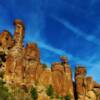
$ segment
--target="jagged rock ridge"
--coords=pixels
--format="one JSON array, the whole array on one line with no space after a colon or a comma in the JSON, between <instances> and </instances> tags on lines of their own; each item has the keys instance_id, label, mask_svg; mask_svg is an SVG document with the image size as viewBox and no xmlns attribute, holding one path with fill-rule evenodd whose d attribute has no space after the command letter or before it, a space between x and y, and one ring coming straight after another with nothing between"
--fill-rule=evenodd
<instances>
[{"instance_id":1,"label":"jagged rock ridge","mask_svg":"<svg viewBox=\"0 0 100 100\"><path fill-rule=\"evenodd\" d=\"M48 85L52 85L53 88L56 94L60 96L65 97L66 95L70 95L71 97L71 99L69 100L100 100L100 84L98 84L94 81L92 77L86 76L86 68L81 66L76 67L75 72L75 82L73 82L72 77L72 71L67 59L64 57L60 57L61 61L62 62L56 62L51 65L51 69L46 68L42 67L44 66L40 61L40 53L39 49L35 43L27 43L26 47L23 46L23 42L25 31L25 27L22 21L17 19L17 20L14 21L15 29L14 36L11 36L10 32L6 30L3 31L0 35L0 73L3 73L3 76L1 75L6 82L7 85L12 89L18 87L24 87L29 89L33 86L36 86L39 92L38 93L38 100L50 100L50 98L44 93L45 89ZM52 100L58 100L56 97Z\"/></svg>"}]
</instances>

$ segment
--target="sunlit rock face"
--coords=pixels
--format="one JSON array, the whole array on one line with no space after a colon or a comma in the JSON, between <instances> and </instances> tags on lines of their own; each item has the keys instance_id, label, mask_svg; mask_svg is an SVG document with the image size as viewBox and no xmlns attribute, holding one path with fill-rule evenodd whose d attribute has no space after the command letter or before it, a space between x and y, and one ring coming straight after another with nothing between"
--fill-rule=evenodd
<instances>
[{"instance_id":1,"label":"sunlit rock face","mask_svg":"<svg viewBox=\"0 0 100 100\"><path fill-rule=\"evenodd\" d=\"M24 35L25 27L22 21L18 19L17 18L14 22L15 28L14 38L16 46L21 47L23 46L23 41Z\"/></svg>"},{"instance_id":2,"label":"sunlit rock face","mask_svg":"<svg viewBox=\"0 0 100 100\"><path fill-rule=\"evenodd\" d=\"M7 55L9 50L13 47L14 43L11 35L9 31L5 30L0 34L0 73L3 73L1 74L0 75L1 77L4 72L6 59L7 56L5 55Z\"/></svg>"},{"instance_id":3,"label":"sunlit rock face","mask_svg":"<svg viewBox=\"0 0 100 100\"><path fill-rule=\"evenodd\" d=\"M50 69L46 69L48 70L43 70L38 80L40 85L46 86L47 88L48 85L52 85L52 73Z\"/></svg>"},{"instance_id":4,"label":"sunlit rock face","mask_svg":"<svg viewBox=\"0 0 100 100\"><path fill-rule=\"evenodd\" d=\"M68 63L67 64L67 60L66 59L62 60L64 59L60 60L63 62L59 63L56 63L52 64L51 71L52 69L52 76L53 86L57 93L62 96L71 95L72 99L73 100L74 98L73 84L72 79L72 74L71 69Z\"/></svg>"},{"instance_id":5,"label":"sunlit rock face","mask_svg":"<svg viewBox=\"0 0 100 100\"><path fill-rule=\"evenodd\" d=\"M0 48L5 49L9 49L14 45L13 42L10 32L6 30L4 30L0 35Z\"/></svg>"},{"instance_id":6,"label":"sunlit rock face","mask_svg":"<svg viewBox=\"0 0 100 100\"><path fill-rule=\"evenodd\" d=\"M52 76L53 82L53 86L57 93L63 95L67 95L65 93L67 92L66 89L67 91L66 86L64 83L66 82L66 76L65 75L63 66L59 63L54 63L52 66ZM64 89L65 89L65 90L64 91ZM63 92L64 92L64 93L63 94Z\"/></svg>"},{"instance_id":7,"label":"sunlit rock face","mask_svg":"<svg viewBox=\"0 0 100 100\"><path fill-rule=\"evenodd\" d=\"M75 73L76 87L76 91L78 94L79 95L84 95L85 93L85 84L87 83L85 83L86 69L83 67L78 66L78 68L76 68Z\"/></svg>"},{"instance_id":8,"label":"sunlit rock face","mask_svg":"<svg viewBox=\"0 0 100 100\"><path fill-rule=\"evenodd\" d=\"M6 60L5 75L5 80L10 84L14 84L12 83L17 84L22 83L24 76L25 62L23 48L22 46L23 42L22 42L24 37L23 36L24 32L23 34L23 26L21 21L19 20L15 20L15 23L16 27L15 25L16 29L14 35L14 45L8 52L7 58Z\"/></svg>"},{"instance_id":9,"label":"sunlit rock face","mask_svg":"<svg viewBox=\"0 0 100 100\"><path fill-rule=\"evenodd\" d=\"M75 70L75 76L74 74L75 80L74 82L72 79L72 70L68 62L68 59L65 57L64 56L60 57L61 62L54 62L51 66L51 68L45 68L43 64L40 61L40 51L38 47L35 43L27 43L26 47L23 46L23 41L25 33L25 27L22 21L20 20L15 20L14 24L15 26L15 32L13 38L11 35L7 30L4 30L0 35L0 73L3 73L2 76L3 80L5 80L7 85L13 88L19 87L20 88L24 87L28 89L29 89L33 86L37 87L39 97L38 98L39 100L45 98L48 100L50 100L46 93L46 86L47 88L50 84L54 90L55 91L53 92L62 97L68 96L70 95L71 100L100 100L100 84L97 84L93 79L91 76L86 76L87 71L85 67L83 66L78 65ZM55 95L55 97L54 100L58 100ZM1 74L0 75L1 78Z\"/></svg>"},{"instance_id":10,"label":"sunlit rock face","mask_svg":"<svg viewBox=\"0 0 100 100\"><path fill-rule=\"evenodd\" d=\"M23 45L24 31L25 27L24 29L24 24L19 20L15 20L14 24L15 26L14 41L14 45L8 52L7 58L6 60L5 75L5 80L10 84L17 84L21 85L22 84L26 84L30 86L32 86L33 82L38 78L42 70L42 68L40 64L40 53L38 48L36 44L32 43L33 44L29 43L28 43L26 47L24 49Z\"/></svg>"},{"instance_id":11,"label":"sunlit rock face","mask_svg":"<svg viewBox=\"0 0 100 100\"><path fill-rule=\"evenodd\" d=\"M40 62L40 53L39 49L35 43L28 43L25 49L25 58L28 60L32 60Z\"/></svg>"},{"instance_id":12,"label":"sunlit rock face","mask_svg":"<svg viewBox=\"0 0 100 100\"><path fill-rule=\"evenodd\" d=\"M86 77L86 91L91 91L94 87L94 82L92 77Z\"/></svg>"},{"instance_id":13,"label":"sunlit rock face","mask_svg":"<svg viewBox=\"0 0 100 100\"><path fill-rule=\"evenodd\" d=\"M95 91L96 91L100 90L100 86L99 88L100 85L96 83L95 82L91 76L86 76L86 68L84 67L79 66L76 68L75 75L76 88L76 92L77 98L79 100L98 100L98 99L100 96L97 96L98 92L97 91L97 95Z\"/></svg>"},{"instance_id":14,"label":"sunlit rock face","mask_svg":"<svg viewBox=\"0 0 100 100\"><path fill-rule=\"evenodd\" d=\"M24 53L25 61L25 66L26 64L25 69L25 77L24 75L25 79L24 77L25 84L26 83L31 86L36 80L37 82L40 76L43 71L42 64L41 66L40 59L40 52L36 44L34 43L30 44L32 43L28 43L25 49L25 55Z\"/></svg>"}]
</instances>

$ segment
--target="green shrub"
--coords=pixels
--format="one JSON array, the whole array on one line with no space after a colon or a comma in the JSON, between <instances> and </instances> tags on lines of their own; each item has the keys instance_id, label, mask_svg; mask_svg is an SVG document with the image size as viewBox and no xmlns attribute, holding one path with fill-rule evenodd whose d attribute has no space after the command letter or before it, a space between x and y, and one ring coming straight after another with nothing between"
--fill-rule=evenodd
<instances>
[{"instance_id":1,"label":"green shrub","mask_svg":"<svg viewBox=\"0 0 100 100\"><path fill-rule=\"evenodd\" d=\"M64 97L60 96L59 95L58 100L66 100L62 98Z\"/></svg>"},{"instance_id":2,"label":"green shrub","mask_svg":"<svg viewBox=\"0 0 100 100\"><path fill-rule=\"evenodd\" d=\"M9 92L7 87L4 86L5 82L4 83L1 79L0 82L0 100L9 100L10 97L11 98L12 98L12 96ZM11 100L13 99L11 99L10 99Z\"/></svg>"},{"instance_id":3,"label":"green shrub","mask_svg":"<svg viewBox=\"0 0 100 100\"><path fill-rule=\"evenodd\" d=\"M66 95L64 98L64 100L71 100L71 95Z\"/></svg>"},{"instance_id":4,"label":"green shrub","mask_svg":"<svg viewBox=\"0 0 100 100\"><path fill-rule=\"evenodd\" d=\"M38 96L38 94L36 88L32 87L31 92L31 96L33 100L37 100Z\"/></svg>"},{"instance_id":5,"label":"green shrub","mask_svg":"<svg viewBox=\"0 0 100 100\"><path fill-rule=\"evenodd\" d=\"M0 78L4 79L3 78L4 74L4 71L0 71Z\"/></svg>"},{"instance_id":6,"label":"green shrub","mask_svg":"<svg viewBox=\"0 0 100 100\"><path fill-rule=\"evenodd\" d=\"M20 87L15 87L17 88L14 88L12 92L14 99L12 100L32 100L32 99L31 95L28 94L24 89ZM27 99L27 98L31 98L31 99Z\"/></svg>"},{"instance_id":7,"label":"green shrub","mask_svg":"<svg viewBox=\"0 0 100 100\"><path fill-rule=\"evenodd\" d=\"M48 96L53 97L54 93L54 91L52 85L49 85L47 88L46 93Z\"/></svg>"}]
</instances>

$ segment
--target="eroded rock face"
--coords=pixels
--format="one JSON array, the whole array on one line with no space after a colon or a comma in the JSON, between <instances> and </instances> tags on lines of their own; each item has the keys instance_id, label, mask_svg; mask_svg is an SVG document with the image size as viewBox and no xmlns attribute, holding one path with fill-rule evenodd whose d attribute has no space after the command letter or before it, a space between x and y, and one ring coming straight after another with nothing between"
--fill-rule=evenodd
<instances>
[{"instance_id":1,"label":"eroded rock face","mask_svg":"<svg viewBox=\"0 0 100 100\"><path fill-rule=\"evenodd\" d=\"M24 32L25 28L23 22L21 20L17 19L14 21L15 28L14 39L16 46L21 47L23 46L23 44Z\"/></svg>"},{"instance_id":2,"label":"eroded rock face","mask_svg":"<svg viewBox=\"0 0 100 100\"><path fill-rule=\"evenodd\" d=\"M96 100L96 96L94 92L92 91L88 91L86 95L87 96L89 100Z\"/></svg>"},{"instance_id":3,"label":"eroded rock face","mask_svg":"<svg viewBox=\"0 0 100 100\"><path fill-rule=\"evenodd\" d=\"M13 45L13 40L9 31L5 30L0 34L0 77L3 77L4 72L5 68L5 64L7 55L9 50L13 47L14 43Z\"/></svg>"},{"instance_id":4,"label":"eroded rock face","mask_svg":"<svg viewBox=\"0 0 100 100\"><path fill-rule=\"evenodd\" d=\"M96 99L99 100L100 100L100 88L94 88L93 90L96 95Z\"/></svg>"},{"instance_id":5,"label":"eroded rock face","mask_svg":"<svg viewBox=\"0 0 100 100\"><path fill-rule=\"evenodd\" d=\"M0 38L0 47L2 47L4 49L8 49L12 47L14 45L13 42L10 32L6 30L5 30L1 33Z\"/></svg>"},{"instance_id":6,"label":"eroded rock face","mask_svg":"<svg viewBox=\"0 0 100 100\"><path fill-rule=\"evenodd\" d=\"M57 63L52 64L51 69L53 71L57 71L63 73L64 73L64 67L60 64L62 63L55 62Z\"/></svg>"},{"instance_id":7,"label":"eroded rock face","mask_svg":"<svg viewBox=\"0 0 100 100\"><path fill-rule=\"evenodd\" d=\"M56 63L52 64L51 71L52 69L52 82L53 80L52 84L53 82L53 87L58 94L62 96L71 95L72 99L73 100L74 98L73 84L72 79L72 73L68 63L67 63L65 59L60 61L63 61L60 63Z\"/></svg>"},{"instance_id":8,"label":"eroded rock face","mask_svg":"<svg viewBox=\"0 0 100 100\"><path fill-rule=\"evenodd\" d=\"M28 43L25 49L25 58L28 60L32 60L40 62L40 53L39 49L35 43Z\"/></svg>"},{"instance_id":9,"label":"eroded rock face","mask_svg":"<svg viewBox=\"0 0 100 100\"><path fill-rule=\"evenodd\" d=\"M83 77L78 77L76 82L77 82L76 86L76 90L79 96L80 95L84 95L86 91L85 87L86 83L85 82L85 78Z\"/></svg>"},{"instance_id":10,"label":"eroded rock face","mask_svg":"<svg viewBox=\"0 0 100 100\"><path fill-rule=\"evenodd\" d=\"M21 47L17 47L16 45L12 48L11 49L8 53L6 60L6 61L5 65L6 63L5 70L5 79L8 83L9 82L13 84L13 83L16 84L14 83L19 83L19 84L23 82L24 75L25 65L25 61L23 52L23 48Z\"/></svg>"},{"instance_id":11,"label":"eroded rock face","mask_svg":"<svg viewBox=\"0 0 100 100\"><path fill-rule=\"evenodd\" d=\"M15 43L14 41L14 45L8 52L6 61L5 65L6 63L5 68L5 76L4 77L7 83L10 84L21 84L23 81L24 76L25 62L24 57L22 43L23 45L23 37L24 39L23 34L25 33L22 33L23 28L22 24L18 23L15 21L16 23L16 28L14 36L16 37L14 39ZM19 22L21 22L20 20Z\"/></svg>"},{"instance_id":12,"label":"eroded rock face","mask_svg":"<svg viewBox=\"0 0 100 100\"><path fill-rule=\"evenodd\" d=\"M77 81L77 77L85 77L87 72L86 73L86 68L82 66L78 65L80 66L76 67L75 72L75 78Z\"/></svg>"},{"instance_id":13,"label":"eroded rock face","mask_svg":"<svg viewBox=\"0 0 100 100\"><path fill-rule=\"evenodd\" d=\"M96 95L99 94L95 91L98 91L100 89L99 85L100 86L99 84L95 83L92 77L90 76L86 76L86 68L84 67L79 66L78 68L77 66L75 73L76 71L75 75L76 87L77 98L75 99L82 100L98 100L99 96ZM95 89L96 88L98 89Z\"/></svg>"},{"instance_id":14,"label":"eroded rock face","mask_svg":"<svg viewBox=\"0 0 100 100\"><path fill-rule=\"evenodd\" d=\"M26 84L28 86L32 86L33 82L37 80L40 75L40 74L43 70L41 65L40 62L40 53L38 48L36 44L32 43L33 44L29 43L27 45L25 49L23 46L24 30L24 24L19 20L15 20L14 25L15 23L15 31L14 38L15 44L8 52L6 63L5 72L5 79L8 83L13 84L17 84L21 85L22 84Z\"/></svg>"},{"instance_id":15,"label":"eroded rock face","mask_svg":"<svg viewBox=\"0 0 100 100\"><path fill-rule=\"evenodd\" d=\"M94 87L94 82L92 77L86 77L86 88L87 90L85 91L91 91Z\"/></svg>"},{"instance_id":16,"label":"eroded rock face","mask_svg":"<svg viewBox=\"0 0 100 100\"><path fill-rule=\"evenodd\" d=\"M66 76L65 75L63 66L59 63L54 63L52 66L52 75L53 87L58 94L61 95L66 95L67 90L64 88L67 88L63 85L66 85L64 84L66 81ZM63 91L64 89L66 90L64 91ZM64 92L63 94L62 91Z\"/></svg>"},{"instance_id":17,"label":"eroded rock face","mask_svg":"<svg viewBox=\"0 0 100 100\"><path fill-rule=\"evenodd\" d=\"M34 82L35 81L37 81L41 74L43 70L42 66L40 62L40 53L38 48L36 44L32 43L33 44L29 43L28 43L25 49L25 55L24 53L25 61L25 66L26 64L25 69L25 79L24 79L27 84L31 86Z\"/></svg>"},{"instance_id":18,"label":"eroded rock face","mask_svg":"<svg viewBox=\"0 0 100 100\"><path fill-rule=\"evenodd\" d=\"M52 85L52 74L51 70L47 69L48 70L44 70L41 74L39 78L39 82L38 80L40 86L41 85L42 85L46 87L49 85Z\"/></svg>"}]
</instances>

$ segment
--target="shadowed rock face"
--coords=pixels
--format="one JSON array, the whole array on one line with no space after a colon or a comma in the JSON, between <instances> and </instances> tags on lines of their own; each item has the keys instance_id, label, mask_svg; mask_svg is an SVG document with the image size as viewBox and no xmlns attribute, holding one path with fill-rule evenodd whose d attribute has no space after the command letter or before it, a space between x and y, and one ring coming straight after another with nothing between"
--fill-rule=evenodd
<instances>
[{"instance_id":1,"label":"shadowed rock face","mask_svg":"<svg viewBox=\"0 0 100 100\"><path fill-rule=\"evenodd\" d=\"M40 51L38 47L35 43L27 43L26 47L23 47L23 43L25 27L22 21L20 20L16 20L14 21L15 29L14 37L12 37L10 33L7 31L6 30L1 33L0 36L0 74L3 70L5 72L3 77L7 84L9 86L13 88L17 87L21 87L25 86L25 87L30 89L33 85L37 86L38 89L39 87L39 91L44 91L42 93L39 92L39 94L41 98L43 97L45 88L50 85L52 85L53 88L56 93L60 96L66 96L70 95L71 96L71 100L100 100L100 84L97 84L93 79L91 76L86 76L86 72L87 72L85 67L81 66L76 67L75 72L75 85L73 85L72 75L72 71L67 58L63 56L61 57L60 58L61 62L56 62L51 65L51 68L44 68L40 61ZM46 94L45 95L44 97L48 98L48 100L50 100Z\"/></svg>"},{"instance_id":2,"label":"shadowed rock face","mask_svg":"<svg viewBox=\"0 0 100 100\"><path fill-rule=\"evenodd\" d=\"M0 47L2 47L4 49L8 49L12 47L13 45L13 41L10 33L8 32L10 31L5 30L1 33L0 38Z\"/></svg>"}]
</instances>

